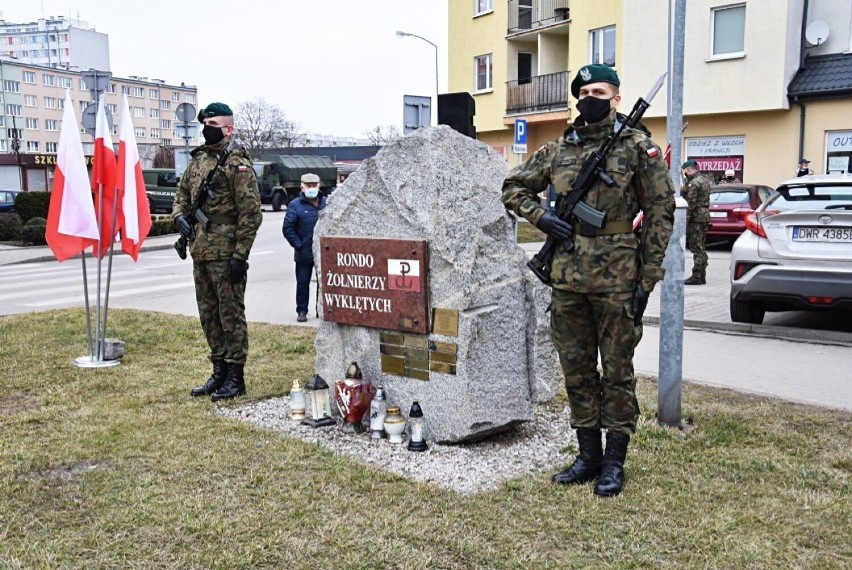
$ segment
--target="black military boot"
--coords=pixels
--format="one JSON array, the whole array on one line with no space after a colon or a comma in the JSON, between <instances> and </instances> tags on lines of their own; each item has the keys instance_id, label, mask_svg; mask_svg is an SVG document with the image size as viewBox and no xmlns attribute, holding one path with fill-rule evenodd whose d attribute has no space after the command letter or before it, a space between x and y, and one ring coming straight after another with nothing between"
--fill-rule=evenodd
<instances>
[{"instance_id":1,"label":"black military boot","mask_svg":"<svg viewBox=\"0 0 852 570\"><path fill-rule=\"evenodd\" d=\"M213 360L213 372L204 385L196 387L191 390L191 395L194 397L210 395L220 388L225 382L228 372L228 364L223 360Z\"/></svg>"},{"instance_id":2,"label":"black military boot","mask_svg":"<svg viewBox=\"0 0 852 570\"><path fill-rule=\"evenodd\" d=\"M602 447L600 430L596 429L580 428L576 430L579 447L579 455L569 468L553 475L552 482L566 485L587 483L598 477L601 471L602 459Z\"/></svg>"},{"instance_id":3,"label":"black military boot","mask_svg":"<svg viewBox=\"0 0 852 570\"><path fill-rule=\"evenodd\" d=\"M244 368L244 364L240 363L230 363L227 379L224 384L212 394L211 400L214 402L226 399L232 399L241 395L245 395L246 391L243 374Z\"/></svg>"},{"instance_id":4,"label":"black military boot","mask_svg":"<svg viewBox=\"0 0 852 570\"><path fill-rule=\"evenodd\" d=\"M609 431L606 436L606 446L601 473L595 485L594 494L603 497L611 497L619 494L623 488L624 476L624 466L630 435Z\"/></svg>"},{"instance_id":5,"label":"black military boot","mask_svg":"<svg viewBox=\"0 0 852 570\"><path fill-rule=\"evenodd\" d=\"M694 275L684 281L684 285L703 285L707 283L705 277Z\"/></svg>"}]
</instances>

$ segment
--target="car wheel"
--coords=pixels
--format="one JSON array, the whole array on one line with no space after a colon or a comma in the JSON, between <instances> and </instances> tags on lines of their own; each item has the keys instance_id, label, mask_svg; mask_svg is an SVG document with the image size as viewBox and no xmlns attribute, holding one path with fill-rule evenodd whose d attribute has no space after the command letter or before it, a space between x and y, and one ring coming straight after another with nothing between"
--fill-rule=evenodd
<instances>
[{"instance_id":1,"label":"car wheel","mask_svg":"<svg viewBox=\"0 0 852 570\"><path fill-rule=\"evenodd\" d=\"M765 314L765 309L762 304L740 301L730 298L730 314L732 322L755 324L762 324Z\"/></svg>"},{"instance_id":2,"label":"car wheel","mask_svg":"<svg viewBox=\"0 0 852 570\"><path fill-rule=\"evenodd\" d=\"M284 196L282 192L276 192L273 196L271 202L272 207L273 211L277 212L281 210L282 204L284 200Z\"/></svg>"}]
</instances>

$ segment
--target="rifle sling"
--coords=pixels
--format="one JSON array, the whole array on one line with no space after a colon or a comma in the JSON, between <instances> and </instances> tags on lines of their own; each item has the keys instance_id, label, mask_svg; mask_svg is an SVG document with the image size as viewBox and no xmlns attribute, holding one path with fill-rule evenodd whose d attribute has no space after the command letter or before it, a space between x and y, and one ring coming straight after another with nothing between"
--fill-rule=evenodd
<instances>
[{"instance_id":1,"label":"rifle sling","mask_svg":"<svg viewBox=\"0 0 852 570\"><path fill-rule=\"evenodd\" d=\"M207 217L210 223L217 224L232 225L236 225L238 219L234 216L221 215L213 214L207 214Z\"/></svg>"},{"instance_id":2,"label":"rifle sling","mask_svg":"<svg viewBox=\"0 0 852 570\"><path fill-rule=\"evenodd\" d=\"M633 232L633 225L631 221L623 220L614 220L609 222L602 228L597 228L590 224L587 224L580 221L575 224L575 234L587 237L594 237L604 235L611 235L629 233Z\"/></svg>"}]
</instances>

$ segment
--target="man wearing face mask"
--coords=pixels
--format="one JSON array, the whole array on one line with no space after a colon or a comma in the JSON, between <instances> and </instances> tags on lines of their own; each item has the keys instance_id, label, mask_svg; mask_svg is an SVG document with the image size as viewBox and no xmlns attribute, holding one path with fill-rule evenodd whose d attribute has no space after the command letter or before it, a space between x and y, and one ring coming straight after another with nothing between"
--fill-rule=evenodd
<instances>
[{"instance_id":1,"label":"man wearing face mask","mask_svg":"<svg viewBox=\"0 0 852 570\"><path fill-rule=\"evenodd\" d=\"M301 177L301 194L289 203L283 224L282 231L285 238L294 249L294 256L297 285L296 296L297 322L306 322L309 300L310 282L314 266L314 261L312 248L314 228L317 222L319 213L326 205L326 197L320 195L320 179L318 175L308 172Z\"/></svg>"},{"instance_id":2,"label":"man wearing face mask","mask_svg":"<svg viewBox=\"0 0 852 570\"><path fill-rule=\"evenodd\" d=\"M213 373L204 384L192 389L191 396L210 396L213 401L234 398L245 393L244 366L247 360L248 338L244 300L249 254L261 222L260 197L251 159L243 148L232 148L222 166L218 166L220 156L226 152L234 133L233 111L225 103L212 103L198 113L198 119L203 125L205 144L191 151L191 160L177 187L172 216L179 231L190 243L197 303L201 323L210 351ZM198 223L193 226L186 217L207 176L215 169L212 181L213 196L208 195L201 209L210 221L205 225Z\"/></svg>"},{"instance_id":3,"label":"man wearing face mask","mask_svg":"<svg viewBox=\"0 0 852 570\"><path fill-rule=\"evenodd\" d=\"M740 184L741 182L735 175L735 171L732 169L727 169L724 176L719 180L718 184Z\"/></svg>"},{"instance_id":4,"label":"man wearing face mask","mask_svg":"<svg viewBox=\"0 0 852 570\"><path fill-rule=\"evenodd\" d=\"M611 67L594 63L581 68L571 84L571 93L577 100L579 115L560 138L547 143L522 164L512 170L504 182L502 199L507 208L522 216L548 234L560 240L574 236L574 249L556 248L550 271L552 280L551 337L559 356L580 453L570 466L552 477L554 483L568 485L595 482L594 493L605 498L622 492L627 447L639 415L632 358L642 334L642 316L655 283L664 277L662 262L673 225L675 203L673 186L659 147L641 130L625 128L608 157L605 170L614 183L610 186L598 179L584 198L587 205L607 213L607 223L600 229L576 219L565 222L540 206L537 194L553 183L559 202L573 192L572 185L590 154L599 149L606 136L618 128L619 78ZM640 209L644 214L643 230L638 236L632 232L632 221ZM605 453L601 439L601 430L606 432ZM598 371L598 354L602 364L602 375Z\"/></svg>"}]
</instances>

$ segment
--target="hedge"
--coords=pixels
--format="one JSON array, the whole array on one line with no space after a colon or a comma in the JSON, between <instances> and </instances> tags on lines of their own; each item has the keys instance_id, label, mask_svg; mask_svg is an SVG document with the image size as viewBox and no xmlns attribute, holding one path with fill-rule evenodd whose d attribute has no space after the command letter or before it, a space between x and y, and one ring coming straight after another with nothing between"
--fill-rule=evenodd
<instances>
[{"instance_id":1,"label":"hedge","mask_svg":"<svg viewBox=\"0 0 852 570\"><path fill-rule=\"evenodd\" d=\"M45 233L46 227L46 219L41 217L32 217L24 225L21 232L21 241L34 244L35 245L46 245Z\"/></svg>"},{"instance_id":2,"label":"hedge","mask_svg":"<svg viewBox=\"0 0 852 570\"><path fill-rule=\"evenodd\" d=\"M173 221L170 217L160 217L152 216L152 226L148 235L151 237L176 233L177 231Z\"/></svg>"},{"instance_id":3,"label":"hedge","mask_svg":"<svg viewBox=\"0 0 852 570\"><path fill-rule=\"evenodd\" d=\"M18 193L15 199L15 211L20 217L23 223L25 223L32 218L47 218L51 193L47 192L38 191L36 192L22 192Z\"/></svg>"},{"instance_id":4,"label":"hedge","mask_svg":"<svg viewBox=\"0 0 852 570\"><path fill-rule=\"evenodd\" d=\"M23 225L21 218L16 212L5 212L0 214L0 241L20 241L21 237L21 232Z\"/></svg>"}]
</instances>

